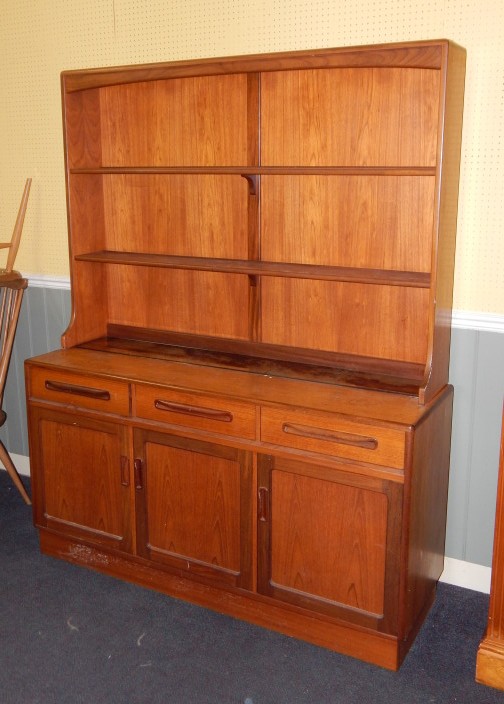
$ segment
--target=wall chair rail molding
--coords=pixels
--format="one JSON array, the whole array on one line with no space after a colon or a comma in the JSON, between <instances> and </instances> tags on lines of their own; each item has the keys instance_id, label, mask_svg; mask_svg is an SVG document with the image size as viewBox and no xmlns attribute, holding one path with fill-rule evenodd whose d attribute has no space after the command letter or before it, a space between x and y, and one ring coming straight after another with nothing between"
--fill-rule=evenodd
<instances>
[{"instance_id":1,"label":"wall chair rail molding","mask_svg":"<svg viewBox=\"0 0 504 704\"><path fill-rule=\"evenodd\" d=\"M452 328L478 330L499 333L504 333L504 314L487 313L457 310L452 311Z\"/></svg>"}]
</instances>

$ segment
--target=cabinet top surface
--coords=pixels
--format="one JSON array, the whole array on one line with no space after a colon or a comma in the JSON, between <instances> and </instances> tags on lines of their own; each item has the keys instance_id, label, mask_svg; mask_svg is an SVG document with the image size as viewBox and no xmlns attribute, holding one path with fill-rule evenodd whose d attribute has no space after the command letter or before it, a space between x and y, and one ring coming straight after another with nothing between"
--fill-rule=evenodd
<instances>
[{"instance_id":1,"label":"cabinet top surface","mask_svg":"<svg viewBox=\"0 0 504 704\"><path fill-rule=\"evenodd\" d=\"M149 384L183 390L217 395L258 404L273 404L336 413L349 414L353 416L413 426L426 414L451 387L445 387L432 402L422 406L416 397L403 394L388 393L291 378L282 378L263 373L257 373L182 362L176 362L80 348L73 348L47 353L27 361L27 367L34 365L71 373L87 374L104 379L121 380L125 382Z\"/></svg>"}]
</instances>

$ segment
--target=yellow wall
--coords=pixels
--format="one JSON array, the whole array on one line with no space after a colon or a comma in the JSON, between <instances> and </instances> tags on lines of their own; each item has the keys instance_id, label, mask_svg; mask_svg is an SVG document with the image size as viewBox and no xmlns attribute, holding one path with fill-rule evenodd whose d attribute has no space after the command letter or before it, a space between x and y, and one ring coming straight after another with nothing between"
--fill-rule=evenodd
<instances>
[{"instance_id":1,"label":"yellow wall","mask_svg":"<svg viewBox=\"0 0 504 704\"><path fill-rule=\"evenodd\" d=\"M65 0L0 0L0 232L10 234L26 176L34 179L23 240L16 265L26 275L68 276L68 267L59 72L66 69L205 57L423 39L449 38L466 47L468 54L454 307L460 310L504 314L504 51L502 47L504 20L503 0L284 0Z\"/></svg>"}]
</instances>

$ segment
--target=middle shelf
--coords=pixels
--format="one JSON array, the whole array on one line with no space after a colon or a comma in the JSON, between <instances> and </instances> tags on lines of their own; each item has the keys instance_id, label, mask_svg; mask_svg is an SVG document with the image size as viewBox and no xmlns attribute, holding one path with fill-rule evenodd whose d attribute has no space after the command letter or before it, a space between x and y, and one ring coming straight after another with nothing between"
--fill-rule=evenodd
<instances>
[{"instance_id":1,"label":"middle shelf","mask_svg":"<svg viewBox=\"0 0 504 704\"><path fill-rule=\"evenodd\" d=\"M411 287L418 288L429 288L431 281L431 273L399 270L389 270L280 262L215 258L182 256L140 252L127 252L107 250L102 250L75 255L75 261L93 262L174 269L179 269L251 275L256 276L271 276L287 278L309 279Z\"/></svg>"}]
</instances>

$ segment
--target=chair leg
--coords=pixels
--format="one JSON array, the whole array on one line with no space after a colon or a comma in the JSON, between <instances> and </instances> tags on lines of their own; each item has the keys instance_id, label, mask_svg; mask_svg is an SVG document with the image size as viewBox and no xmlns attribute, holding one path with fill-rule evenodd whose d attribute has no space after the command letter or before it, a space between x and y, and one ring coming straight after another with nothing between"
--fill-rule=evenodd
<instances>
[{"instance_id":1,"label":"chair leg","mask_svg":"<svg viewBox=\"0 0 504 704\"><path fill-rule=\"evenodd\" d=\"M21 495L27 505L31 505L31 501L23 485L16 469L3 443L0 440L0 460L4 466Z\"/></svg>"}]
</instances>

